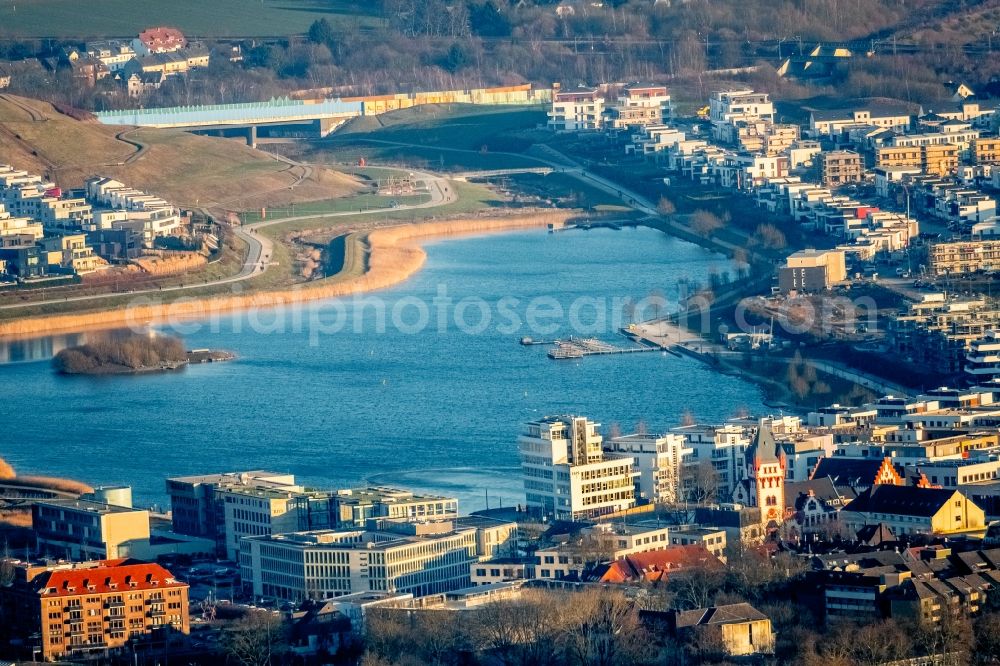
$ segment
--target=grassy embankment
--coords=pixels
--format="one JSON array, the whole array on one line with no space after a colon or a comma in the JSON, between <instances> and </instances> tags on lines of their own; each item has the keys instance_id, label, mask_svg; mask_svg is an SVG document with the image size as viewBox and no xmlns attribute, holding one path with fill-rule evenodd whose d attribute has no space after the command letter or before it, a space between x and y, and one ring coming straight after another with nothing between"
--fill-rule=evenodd
<instances>
[{"instance_id":1,"label":"grassy embankment","mask_svg":"<svg viewBox=\"0 0 1000 666\"><path fill-rule=\"evenodd\" d=\"M350 195L360 190L361 186L355 179L330 169L320 168L294 189L288 188L298 181L302 171L235 140L200 136L174 130L140 129L103 125L93 121L73 119L58 112L50 104L24 98L0 99L0 152L4 162L33 173L47 174L63 188L80 187L85 179L94 175L109 176L187 208L203 207L242 210L268 204L321 200ZM116 136L125 131L126 138L142 145L141 152Z\"/></svg>"},{"instance_id":2,"label":"grassy embankment","mask_svg":"<svg viewBox=\"0 0 1000 666\"><path fill-rule=\"evenodd\" d=\"M540 108L517 106L428 105L377 116L353 119L343 128L327 139L310 143L301 154L310 161L326 163L352 165L363 157L366 161L442 171L487 170L545 166L540 161L521 153L542 137L535 127L545 122L545 111ZM371 143L369 139L388 143ZM414 145L389 145L393 143Z\"/></svg>"},{"instance_id":3,"label":"grassy embankment","mask_svg":"<svg viewBox=\"0 0 1000 666\"><path fill-rule=\"evenodd\" d=\"M376 5L355 0L298 0L293 3L276 0L262 0L249 3L244 0L214 0L210 2L195 0L177 0L142 3L140 12L133 0L106 0L88 5L86 11L81 11L79 3L72 0L33 0L29 3L3 3L0 7L0 38L88 38L132 36L151 25L174 25L189 35L202 37L281 36L306 32L314 20L325 18L338 27L355 29L376 25Z\"/></svg>"}]
</instances>

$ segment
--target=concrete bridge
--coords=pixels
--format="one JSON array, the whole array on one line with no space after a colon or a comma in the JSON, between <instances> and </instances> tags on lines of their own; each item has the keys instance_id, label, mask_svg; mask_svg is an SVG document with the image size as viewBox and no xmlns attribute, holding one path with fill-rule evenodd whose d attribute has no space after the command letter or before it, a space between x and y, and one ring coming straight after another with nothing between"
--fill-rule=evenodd
<instances>
[{"instance_id":1,"label":"concrete bridge","mask_svg":"<svg viewBox=\"0 0 1000 666\"><path fill-rule=\"evenodd\" d=\"M255 146L258 136L279 137L324 137L348 120L363 114L364 106L362 101L342 101L338 99L313 100L294 100L286 98L266 102L108 111L98 112L97 117L102 124L179 129L195 133L219 136L244 136L250 146Z\"/></svg>"}]
</instances>

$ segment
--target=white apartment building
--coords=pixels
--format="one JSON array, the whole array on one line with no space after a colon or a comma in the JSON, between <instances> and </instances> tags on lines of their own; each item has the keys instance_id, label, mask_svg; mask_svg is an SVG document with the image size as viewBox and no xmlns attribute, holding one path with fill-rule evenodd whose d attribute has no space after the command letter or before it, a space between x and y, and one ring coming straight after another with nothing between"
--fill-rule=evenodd
<instances>
[{"instance_id":1,"label":"white apartment building","mask_svg":"<svg viewBox=\"0 0 1000 666\"><path fill-rule=\"evenodd\" d=\"M973 141L980 136L980 130L965 129L956 131L930 132L894 135L889 141L889 145L893 147L911 147L928 146L949 144L957 146L961 153L967 154Z\"/></svg>"},{"instance_id":2,"label":"white apartment building","mask_svg":"<svg viewBox=\"0 0 1000 666\"><path fill-rule=\"evenodd\" d=\"M604 110L605 98L598 88L586 88L582 87L574 90L559 90L554 92L551 110L548 114L548 128L557 131L574 131L597 130L601 129Z\"/></svg>"},{"instance_id":3,"label":"white apartment building","mask_svg":"<svg viewBox=\"0 0 1000 666\"><path fill-rule=\"evenodd\" d=\"M745 427L735 424L717 425L693 425L674 428L672 432L683 436L691 452L686 461L690 468L700 465L709 464L714 471L717 487L716 498L728 501L737 485L745 476L745 453L751 442ZM693 481L692 474L685 473L685 491L689 491Z\"/></svg>"},{"instance_id":4,"label":"white apartment building","mask_svg":"<svg viewBox=\"0 0 1000 666\"><path fill-rule=\"evenodd\" d=\"M38 218L46 228L61 230L77 231L88 227L93 223L92 207L83 198L61 199L47 196L42 199Z\"/></svg>"},{"instance_id":5,"label":"white apartment building","mask_svg":"<svg viewBox=\"0 0 1000 666\"><path fill-rule=\"evenodd\" d=\"M437 522L388 524L377 530L328 530L247 537L242 544L240 558L242 580L255 596L294 600L321 599L361 592L409 593L419 597L467 587L471 584L470 566L478 560L476 528L457 528L450 520Z\"/></svg>"},{"instance_id":6,"label":"white apartment building","mask_svg":"<svg viewBox=\"0 0 1000 666\"><path fill-rule=\"evenodd\" d=\"M1000 376L1000 332L992 330L986 333L984 337L971 342L970 347L966 354L966 361L964 370L970 379L978 382L989 381Z\"/></svg>"},{"instance_id":7,"label":"white apartment building","mask_svg":"<svg viewBox=\"0 0 1000 666\"><path fill-rule=\"evenodd\" d=\"M904 478L911 478L923 474L932 485L939 485L946 489L961 489L969 495L969 490L960 487L972 484L980 484L994 482L1000 479L1000 457L995 453L986 456L974 456L967 459L930 461L906 464Z\"/></svg>"},{"instance_id":8,"label":"white apartment building","mask_svg":"<svg viewBox=\"0 0 1000 666\"><path fill-rule=\"evenodd\" d=\"M631 136L631 142L625 146L625 153L649 156L674 148L680 143L685 141L686 137L684 132L663 124L643 126Z\"/></svg>"},{"instance_id":9,"label":"white apartment building","mask_svg":"<svg viewBox=\"0 0 1000 666\"><path fill-rule=\"evenodd\" d=\"M0 164L0 190L27 185L42 184L42 177L38 175L30 174L26 171L20 170L5 164Z\"/></svg>"},{"instance_id":10,"label":"white apartment building","mask_svg":"<svg viewBox=\"0 0 1000 666\"><path fill-rule=\"evenodd\" d=\"M527 505L562 520L578 520L595 517L628 509L635 505L635 457L605 453L602 448L603 439L597 431L599 425L584 417L570 416L545 417L525 424L519 442L522 475Z\"/></svg>"},{"instance_id":11,"label":"white apartment building","mask_svg":"<svg viewBox=\"0 0 1000 666\"><path fill-rule=\"evenodd\" d=\"M684 459L692 450L680 434L671 433L666 435L630 434L611 438L604 443L605 451L613 454L631 456L635 461L637 498L646 500L656 504L667 503L674 503L681 500L682 470Z\"/></svg>"},{"instance_id":12,"label":"white apartment building","mask_svg":"<svg viewBox=\"0 0 1000 666\"><path fill-rule=\"evenodd\" d=\"M875 106L863 108L832 110L813 110L810 119L810 135L819 138L824 135L832 136L855 127L876 127L898 132L906 131L912 124L913 120L912 115L907 108L886 106Z\"/></svg>"},{"instance_id":13,"label":"white apartment building","mask_svg":"<svg viewBox=\"0 0 1000 666\"><path fill-rule=\"evenodd\" d=\"M632 127L641 127L661 124L670 118L672 114L671 98L665 86L654 84L633 83L625 86L621 94L613 106L609 107L610 126L615 129L626 129Z\"/></svg>"},{"instance_id":14,"label":"white apartment building","mask_svg":"<svg viewBox=\"0 0 1000 666\"><path fill-rule=\"evenodd\" d=\"M12 236L20 236L24 235L29 236L34 240L40 240L44 235L43 227L40 223L24 217L13 217L5 210L4 205L0 202L0 238Z\"/></svg>"},{"instance_id":15,"label":"white apartment building","mask_svg":"<svg viewBox=\"0 0 1000 666\"><path fill-rule=\"evenodd\" d=\"M155 238L168 236L173 234L182 227L182 223L178 210L171 208L158 209L160 210L142 211L127 211L125 220L112 223L112 229L127 229L143 235L143 244L147 247L152 247L154 242Z\"/></svg>"},{"instance_id":16,"label":"white apartment building","mask_svg":"<svg viewBox=\"0 0 1000 666\"><path fill-rule=\"evenodd\" d=\"M109 228L102 226L110 221L112 229L129 229L142 235L144 245L151 248L156 238L172 235L182 227L182 221L179 210L159 197L127 186L119 181L110 178L94 177L85 181L85 187L88 198L111 209L110 211L98 211L97 216L101 226L93 225L97 228Z\"/></svg>"},{"instance_id":17,"label":"white apartment building","mask_svg":"<svg viewBox=\"0 0 1000 666\"><path fill-rule=\"evenodd\" d=\"M736 136L735 127L742 122L750 122L760 120L774 121L774 107L767 93L755 93L752 89L746 88L712 92L709 102L709 117L712 123L712 135L715 140L726 142L734 142Z\"/></svg>"}]
</instances>

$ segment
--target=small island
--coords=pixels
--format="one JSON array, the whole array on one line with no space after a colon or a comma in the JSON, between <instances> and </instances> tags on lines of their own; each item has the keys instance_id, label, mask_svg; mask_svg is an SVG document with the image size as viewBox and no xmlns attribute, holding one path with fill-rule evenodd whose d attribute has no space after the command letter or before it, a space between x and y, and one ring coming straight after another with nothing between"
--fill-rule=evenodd
<instances>
[{"instance_id":1,"label":"small island","mask_svg":"<svg viewBox=\"0 0 1000 666\"><path fill-rule=\"evenodd\" d=\"M218 350L202 349L187 351L180 339L168 336L154 336L130 335L125 337L103 340L61 350L53 359L53 365L58 372L66 374L106 375L172 371L181 369L190 363L199 363L225 361L235 358L231 352Z\"/></svg>"}]
</instances>

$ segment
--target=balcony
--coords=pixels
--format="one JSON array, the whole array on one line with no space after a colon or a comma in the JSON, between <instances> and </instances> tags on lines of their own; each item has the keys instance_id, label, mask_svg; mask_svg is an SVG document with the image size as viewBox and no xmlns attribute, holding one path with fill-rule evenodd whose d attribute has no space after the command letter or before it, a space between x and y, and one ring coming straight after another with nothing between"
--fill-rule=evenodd
<instances>
[{"instance_id":1,"label":"balcony","mask_svg":"<svg viewBox=\"0 0 1000 666\"><path fill-rule=\"evenodd\" d=\"M166 616L166 611L163 609L155 609L155 608L148 611L147 616L152 617L162 617Z\"/></svg>"}]
</instances>

